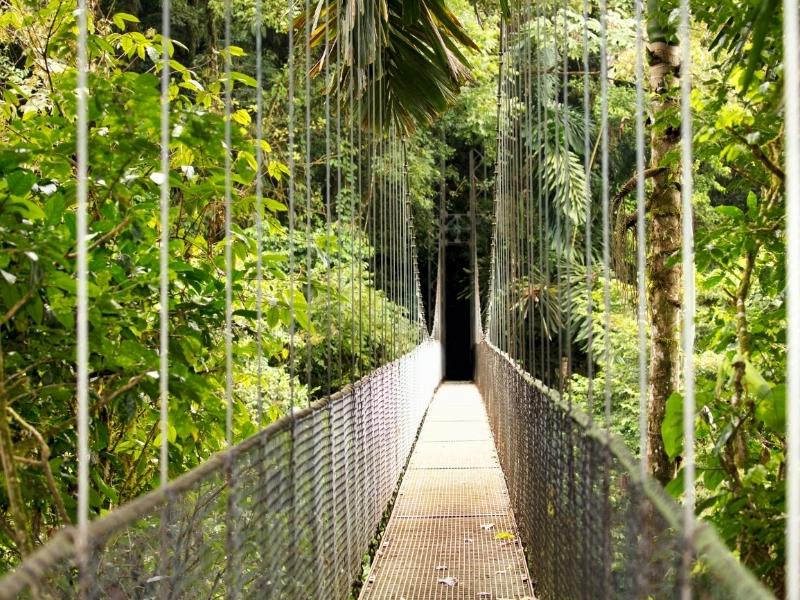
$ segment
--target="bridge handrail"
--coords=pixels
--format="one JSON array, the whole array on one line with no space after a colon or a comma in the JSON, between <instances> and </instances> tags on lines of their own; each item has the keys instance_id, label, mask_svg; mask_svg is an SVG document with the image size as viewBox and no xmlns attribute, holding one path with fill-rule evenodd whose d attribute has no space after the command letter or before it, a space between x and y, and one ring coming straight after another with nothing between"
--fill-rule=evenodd
<instances>
[{"instance_id":1,"label":"bridge handrail","mask_svg":"<svg viewBox=\"0 0 800 600\"><path fill-rule=\"evenodd\" d=\"M325 523L326 528L338 527L336 489L330 490L340 469L362 469L363 473L353 476L363 489L353 491L362 518L369 522L355 524L353 529L361 534L359 539L347 540L346 547L325 547L335 555L327 558L316 556L307 559L324 564L318 573L300 576L286 586L299 587L304 578L313 578L313 585L344 598L359 571L362 557L393 493L428 402L441 378L440 343L429 338L406 354L331 395L282 417L247 439L210 457L207 461L169 483L127 503L89 524L89 537L96 552L114 536L134 527L144 519L156 518L174 502L220 474L226 474L226 480L218 484L214 498L224 493L235 494L230 478L238 459L247 460L247 455L258 452L257 460L265 461L259 468L280 474L280 468L298 466L279 463L270 452L285 450L286 440L274 440L311 424L319 414L321 423L302 439L292 440L289 455L302 452L301 444L311 444L315 459L321 430L331 438L326 467L313 466L312 473L291 474L292 494L312 492L314 505L326 501L332 523ZM96 585L94 571L86 582L76 571L77 527L69 526L61 530L0 580L0 600L22 597L28 592L35 597L59 597ZM321 516L312 510L307 523L296 524L297 528L310 527L309 536L316 535ZM145 578L146 573L133 576L136 585L157 584L166 578L161 574ZM345 411L360 398L362 414L348 414L337 420L334 410ZM363 436L369 426L381 435L373 439L374 447L366 447ZM362 419L360 432L348 429L349 416ZM270 500L263 491L252 498L253 507ZM290 540L297 546L300 533L293 532L282 541ZM197 597L190 587L184 596L179 593L168 597ZM340 465L337 461L349 462L351 450L359 462ZM295 574L274 574L274 578L290 580ZM346 448L335 448L337 434ZM324 487L324 500L317 499L319 489ZM376 398L386 404L377 411ZM351 527L348 521L345 534L350 537ZM298 558L290 556L288 560L294 565ZM294 515L297 510L293 506L288 510ZM159 526L173 527L170 522ZM90 590L86 597L94 597Z\"/></svg>"},{"instance_id":2,"label":"bridge handrail","mask_svg":"<svg viewBox=\"0 0 800 600\"><path fill-rule=\"evenodd\" d=\"M676 533L682 531L682 509L657 481L648 475L643 476L638 461L620 437L603 429L585 413L575 406L566 402L557 391L535 378L508 355L485 338L479 345L504 361L514 374L532 388L539 391L558 410L577 426L579 432L605 448L624 470L631 484L640 488L652 507ZM728 590L735 590L736 598L759 600L774 600L775 596L745 567L736 559L730 550L721 540L712 526L698 519L691 542L696 560L701 561ZM480 366L482 348L478 348ZM532 538L532 545L537 542ZM493 427L496 420L492 419Z\"/></svg>"}]
</instances>

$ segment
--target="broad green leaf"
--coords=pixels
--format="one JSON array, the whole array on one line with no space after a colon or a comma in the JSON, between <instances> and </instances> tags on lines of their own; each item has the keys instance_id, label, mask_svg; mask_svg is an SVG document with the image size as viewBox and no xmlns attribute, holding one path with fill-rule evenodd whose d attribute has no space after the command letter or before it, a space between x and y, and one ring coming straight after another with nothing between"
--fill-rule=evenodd
<instances>
[{"instance_id":1,"label":"broad green leaf","mask_svg":"<svg viewBox=\"0 0 800 600\"><path fill-rule=\"evenodd\" d=\"M665 487L665 491L673 497L678 499L682 494L684 490L684 470L681 468L676 475Z\"/></svg>"},{"instance_id":2,"label":"broad green leaf","mask_svg":"<svg viewBox=\"0 0 800 600\"><path fill-rule=\"evenodd\" d=\"M287 206L283 203L274 199L270 198L264 198L263 201L265 207L269 210L273 212L283 212L288 210Z\"/></svg>"},{"instance_id":3,"label":"broad green leaf","mask_svg":"<svg viewBox=\"0 0 800 600\"><path fill-rule=\"evenodd\" d=\"M248 126L251 122L251 118L249 112L243 109L238 109L240 110L235 111L231 116L234 121L244 126Z\"/></svg>"},{"instance_id":4,"label":"broad green leaf","mask_svg":"<svg viewBox=\"0 0 800 600\"><path fill-rule=\"evenodd\" d=\"M785 384L780 384L773 387L768 394L759 401L756 406L756 418L763 422L768 428L779 435L784 435L786 428L786 389Z\"/></svg>"},{"instance_id":5,"label":"broad green leaf","mask_svg":"<svg viewBox=\"0 0 800 600\"><path fill-rule=\"evenodd\" d=\"M735 206L729 205L722 205L715 208L716 212L724 216L738 220L739 220L743 217L743 213L741 209Z\"/></svg>"},{"instance_id":6,"label":"broad green leaf","mask_svg":"<svg viewBox=\"0 0 800 600\"><path fill-rule=\"evenodd\" d=\"M667 398L665 415L661 427L661 432L666 452L670 459L673 459L681 453L683 448L683 398L681 394L674 392Z\"/></svg>"},{"instance_id":7,"label":"broad green leaf","mask_svg":"<svg viewBox=\"0 0 800 600\"><path fill-rule=\"evenodd\" d=\"M233 71L230 75L232 80L243 84L250 87L257 87L257 81L252 77L241 72Z\"/></svg>"},{"instance_id":8,"label":"broad green leaf","mask_svg":"<svg viewBox=\"0 0 800 600\"><path fill-rule=\"evenodd\" d=\"M745 371L743 379L743 383L746 391L757 398L762 399L766 397L770 392L770 386L758 370L754 367L750 361L745 361Z\"/></svg>"},{"instance_id":9,"label":"broad green leaf","mask_svg":"<svg viewBox=\"0 0 800 600\"><path fill-rule=\"evenodd\" d=\"M9 193L14 196L22 197L29 193L36 182L36 175L30 171L22 169L18 169L10 172L5 177L7 184Z\"/></svg>"},{"instance_id":10,"label":"broad green leaf","mask_svg":"<svg viewBox=\"0 0 800 600\"><path fill-rule=\"evenodd\" d=\"M125 22L139 23L141 21L135 16L127 13L121 12L113 15L112 20L116 26L120 29L125 29Z\"/></svg>"}]
</instances>

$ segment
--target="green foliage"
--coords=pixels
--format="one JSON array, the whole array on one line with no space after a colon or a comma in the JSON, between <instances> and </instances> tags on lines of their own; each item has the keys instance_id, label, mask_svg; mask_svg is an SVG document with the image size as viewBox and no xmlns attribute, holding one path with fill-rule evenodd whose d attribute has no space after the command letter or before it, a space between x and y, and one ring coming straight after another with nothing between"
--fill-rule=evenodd
<instances>
[{"instance_id":1,"label":"green foliage","mask_svg":"<svg viewBox=\"0 0 800 600\"><path fill-rule=\"evenodd\" d=\"M667 400L665 416L661 426L661 434L663 438L667 454L672 461L681 454L683 450L683 396L677 392L673 392Z\"/></svg>"},{"instance_id":2,"label":"green foliage","mask_svg":"<svg viewBox=\"0 0 800 600\"><path fill-rule=\"evenodd\" d=\"M165 236L169 238L169 473L173 477L195 466L225 446L225 308L224 231L225 163L222 79L216 68L189 68L175 58L171 61L170 230L159 230L160 146L160 35L153 30L139 31L138 17L120 12L108 19L91 20L89 94L89 346L92 483L90 509L96 516L137 496L158 484L159 412L159 248ZM0 503L8 516L0 524L0 551L4 570L60 526L74 520L77 477L75 415L75 143L74 3L52 3L39 7L13 3L0 17L0 45L9 50L0 63L4 78L0 111L0 414L6 426L0 428L4 466ZM366 235L350 225L345 206L358 199L340 195L341 221L332 222L330 232L321 217L321 193L314 191L310 231L294 233L295 272L289 273L285 159L266 142L256 149L251 75L233 70L232 184L234 441L243 439L265 424L412 348L421 335L407 312L377 289L368 264L375 251ZM257 321L257 261L255 185L258 151L264 160L262 321ZM236 69L246 67L244 49L230 47ZM258 421L259 372L264 398L262 421ZM366 322L379 314L385 326L368 327ZM263 354L259 360L256 335L260 328ZM184 48L173 40L174 57Z\"/></svg>"},{"instance_id":3,"label":"green foliage","mask_svg":"<svg viewBox=\"0 0 800 600\"><path fill-rule=\"evenodd\" d=\"M712 522L743 562L780 596L783 591L785 471L785 337L786 319L783 292L786 278L783 227L784 218L781 131L783 115L779 103L781 84L780 23L771 17L767 26L761 12L769 3L732 0L722 4L697 6L693 43L694 76L692 102L695 125L695 191L694 204L697 302L696 379L696 447L698 482L698 513ZM635 327L619 328L619 310L633 316L633 307L612 303L612 355L620 352L632 360L614 364L614 423L625 420L638 411L638 404L619 400L636 389ZM660 431L669 457L680 464L683 448L683 397L679 388L669 397ZM674 3L650 2L648 17L649 40L675 43ZM610 113L630 111L618 89L610 95ZM679 469L666 490L679 497L683 491L683 471ZM620 210L623 218L632 213L633 205L623 201ZM622 144L630 144L632 129L621 130ZM603 338L595 336L594 355L602 351ZM629 433L624 439L635 449L639 440ZM654 127L653 136L663 135L665 130ZM668 157L667 164L676 165L677 157ZM601 366L595 389L605 373ZM625 436L625 427L611 425ZM677 115L667 123L678 126Z\"/></svg>"}]
</instances>

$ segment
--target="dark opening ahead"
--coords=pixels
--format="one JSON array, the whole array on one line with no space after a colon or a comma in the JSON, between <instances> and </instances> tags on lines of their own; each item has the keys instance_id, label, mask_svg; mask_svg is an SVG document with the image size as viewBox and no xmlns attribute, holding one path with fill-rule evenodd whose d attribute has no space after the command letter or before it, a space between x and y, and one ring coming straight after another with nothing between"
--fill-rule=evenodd
<instances>
[{"instance_id":1,"label":"dark opening ahead","mask_svg":"<svg viewBox=\"0 0 800 600\"><path fill-rule=\"evenodd\" d=\"M445 308L444 313L445 379L460 381L473 379L474 362L473 341L471 337L471 299L468 292L471 288L471 274L468 270L470 258L468 245L447 245L445 252Z\"/></svg>"}]
</instances>

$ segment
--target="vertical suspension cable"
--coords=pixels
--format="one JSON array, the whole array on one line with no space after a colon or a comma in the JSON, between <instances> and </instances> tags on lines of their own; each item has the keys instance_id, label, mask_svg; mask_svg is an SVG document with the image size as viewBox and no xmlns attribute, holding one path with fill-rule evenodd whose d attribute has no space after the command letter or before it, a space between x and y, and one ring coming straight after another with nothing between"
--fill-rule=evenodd
<instances>
[{"instance_id":1,"label":"vertical suspension cable","mask_svg":"<svg viewBox=\"0 0 800 600\"><path fill-rule=\"evenodd\" d=\"M640 469L643 477L648 473L647 442L648 404L648 355L646 321L646 298L645 275L646 264L645 205L645 169L644 90L644 50L643 9L642 0L635 0L636 36L636 61L635 68L636 90L636 171L637 181L636 196L637 218L636 238L637 252L637 295L638 299L637 312L638 329L639 409L639 424Z\"/></svg>"},{"instance_id":2,"label":"vertical suspension cable","mask_svg":"<svg viewBox=\"0 0 800 600\"><path fill-rule=\"evenodd\" d=\"M333 333L332 310L332 278L331 270L332 250L331 167L331 107L330 96L335 88L330 80L331 42L330 30L332 26L330 15L331 3L327 1L325 5L324 60L324 78L325 96L324 103L325 125L325 185L324 189L326 274L326 299L325 306L326 352L325 393L328 400L327 411L330 463L330 483L332 494L330 512L336 514L339 484L338 479L338 463L336 455L336 431L334 409L336 405L330 399L332 392L332 342ZM334 593L337 597L342 594L340 586L342 567L342 558L339 546L339 528L335 526L331 528L331 543L334 579Z\"/></svg>"},{"instance_id":3,"label":"vertical suspension cable","mask_svg":"<svg viewBox=\"0 0 800 600\"><path fill-rule=\"evenodd\" d=\"M295 125L294 116L295 89L294 0L287 0L288 4L287 18L288 24L288 48L287 71L288 103L287 128L288 132L287 147L289 176L288 181L288 264L289 347L288 351L289 373L289 406L290 422L289 471L291 502L290 514L291 548L288 570L292 577L297 578L299 535L297 524L295 467L296 461L295 434L296 430L295 399L296 392L295 377L295 332L296 328L295 307L295 184L294 129Z\"/></svg>"},{"instance_id":4,"label":"vertical suspension cable","mask_svg":"<svg viewBox=\"0 0 800 600\"><path fill-rule=\"evenodd\" d=\"M356 153L354 135L354 115L355 97L354 93L355 78L359 75L357 71L358 67L356 53L360 54L360 48L356 50L353 38L359 39L359 33L354 32L353 27L360 29L361 18L356 17L354 25L350 29L349 51L350 55L350 76L348 84L348 93L349 97L347 129L348 127L349 152L346 179L350 201L350 321L351 349L355 348L356 327L355 316L355 241L356 237L355 230L356 194L354 190L354 174L353 163ZM350 381L354 383L356 375L357 356L354 351L350 361Z\"/></svg>"},{"instance_id":5,"label":"vertical suspension cable","mask_svg":"<svg viewBox=\"0 0 800 600\"><path fill-rule=\"evenodd\" d=\"M516 72L516 84L517 84L515 113L516 159L517 200L515 204L515 224L514 228L516 240L516 273L514 282L515 298L519 297L517 313L517 328L519 361L527 371L529 367L529 356L527 351L525 319L522 309L522 297L523 289L520 284L524 280L526 217L525 205L526 191L526 181L524 165L525 149L524 141L525 129L525 115L524 111L525 93L525 75L526 69L524 49L524 28L525 24L523 11L519 9L518 14L515 50L518 66Z\"/></svg>"},{"instance_id":6,"label":"vertical suspension cable","mask_svg":"<svg viewBox=\"0 0 800 600\"><path fill-rule=\"evenodd\" d=\"M288 60L287 64L288 80L288 134L287 147L289 178L288 183L288 219L289 223L288 240L288 283L289 289L288 294L289 316L289 348L288 357L289 365L290 411L292 411L295 403L295 331L296 327L295 318L294 286L295 276L295 196L294 119L295 86L294 77L295 73L294 56L294 0L288 0ZM294 432L294 419L292 419L292 435Z\"/></svg>"},{"instance_id":7,"label":"vertical suspension cable","mask_svg":"<svg viewBox=\"0 0 800 600\"><path fill-rule=\"evenodd\" d=\"M503 100L504 80L507 69L505 50L505 22L501 16L500 26L499 55L499 70L497 96L497 122L494 209L494 232L492 240L492 302L491 307L492 341L502 351L502 259L501 254L502 208L501 204L503 192L503 168L502 164L504 151L503 140L504 129L503 124L504 109Z\"/></svg>"},{"instance_id":8,"label":"vertical suspension cable","mask_svg":"<svg viewBox=\"0 0 800 600\"><path fill-rule=\"evenodd\" d=\"M379 209L380 253L380 265L379 269L380 277L380 289L383 293L381 316L381 360L382 364L387 364L387 355L386 334L388 314L388 299L386 275L386 256L387 252L386 237L386 188L388 179L387 146L385 132L383 108L384 104L383 89L382 52L379 52L377 59L380 74L379 78L378 103L380 134L379 138L381 165L378 203Z\"/></svg>"},{"instance_id":9,"label":"vertical suspension cable","mask_svg":"<svg viewBox=\"0 0 800 600\"><path fill-rule=\"evenodd\" d=\"M376 68L375 59L372 61L372 78L368 88L368 97L367 134L369 151L367 165L367 184L368 190L367 195L368 199L366 223L367 236L366 234L368 267L367 335L371 337L373 333L373 316L377 278L376 274L376 258L375 254L376 242L376 229L375 225L376 217L375 209L376 201L376 178L375 168L377 157L377 143L375 133L376 107L376 89L378 78ZM376 365L370 362L370 370Z\"/></svg>"},{"instance_id":10,"label":"vertical suspension cable","mask_svg":"<svg viewBox=\"0 0 800 600\"><path fill-rule=\"evenodd\" d=\"M494 238L495 246L495 299L493 319L495 327L495 344L502 350L503 346L502 335L503 324L502 317L502 270L503 266L502 259L502 203L504 179L503 170L504 144L504 81L508 67L505 52L505 21L501 17L500 30L500 70L497 97L498 110L495 193L495 234Z\"/></svg>"},{"instance_id":11,"label":"vertical suspension cable","mask_svg":"<svg viewBox=\"0 0 800 600\"><path fill-rule=\"evenodd\" d=\"M512 47L514 18L506 29L506 51L509 67L507 73L505 89L504 118L505 136L503 165L504 169L503 220L504 238L504 308L503 312L504 324L505 351L511 356L514 352L515 313L512 309L513 261L512 211L514 200L513 163L514 157L512 115L512 102L514 67Z\"/></svg>"},{"instance_id":12,"label":"vertical suspension cable","mask_svg":"<svg viewBox=\"0 0 800 600\"><path fill-rule=\"evenodd\" d=\"M225 228L225 356L226 443L229 448L233 445L233 334L232 281L233 276L232 229L232 67L231 40L232 0L224 0L224 45L225 49L224 72L225 78L224 101L224 125L225 173L224 194ZM238 533L235 521L236 501L236 477L233 462L233 455L229 452L226 456L226 468L229 488L226 506L226 546L227 562L225 571L227 588L231 597L236 597L236 588L238 583L236 563L236 546L238 542Z\"/></svg>"},{"instance_id":13,"label":"vertical suspension cable","mask_svg":"<svg viewBox=\"0 0 800 600\"><path fill-rule=\"evenodd\" d=\"M394 238L395 265L393 279L395 283L395 301L399 309L399 318L403 313L403 291L402 270L403 266L402 245L402 217L401 213L402 207L402 132L398 131L395 149L395 174L396 184L393 202L394 218L394 225L392 229ZM398 318L395 330L396 355L398 359L402 352L402 332L400 328L400 319Z\"/></svg>"},{"instance_id":14,"label":"vertical suspension cable","mask_svg":"<svg viewBox=\"0 0 800 600\"><path fill-rule=\"evenodd\" d=\"M691 94L691 70L690 9L689 0L680 0L680 21L681 65L680 71L681 89L681 168L682 172L681 197L683 296L682 340L684 389L683 408L683 459L684 481L684 530L685 540L681 596L683 600L688 600L692 597L690 574L693 557L691 542L694 532L695 488L695 434L694 429L695 397L694 349L695 327L695 284L693 218L692 210L693 178L692 166L693 162Z\"/></svg>"},{"instance_id":15,"label":"vertical suspension cable","mask_svg":"<svg viewBox=\"0 0 800 600\"><path fill-rule=\"evenodd\" d=\"M589 426L592 426L594 419L594 315L593 288L594 284L593 235L593 195L591 183L592 168L591 147L591 113L592 109L590 91L589 28L589 0L582 0L582 41L583 127L584 184L583 195L585 206L584 244L585 284L587 293L586 300L586 358L586 397ZM584 578L590 576L590 557L593 551L594 537L586 535L581 546ZM587 456L581 460L583 466L582 480L591 486L591 479L594 475ZM587 529L590 521L594 516L585 511L582 525Z\"/></svg>"},{"instance_id":16,"label":"vertical suspension cable","mask_svg":"<svg viewBox=\"0 0 800 600\"><path fill-rule=\"evenodd\" d=\"M343 205L342 198L342 163L343 159L342 144L342 110L341 75L345 70L344 42L343 38L341 0L336 0L337 42L337 69L333 72L337 73L337 79L338 83L336 97L336 140L337 160L336 164L337 198L337 228L341 233L342 221L341 217ZM343 281L342 260L342 249L339 238L337 236L337 293L340 297L336 304L337 308L337 374L341 384L344 380L343 349L343 314L341 297L343 297L342 290Z\"/></svg>"},{"instance_id":17,"label":"vertical suspension cable","mask_svg":"<svg viewBox=\"0 0 800 600\"><path fill-rule=\"evenodd\" d=\"M574 269L573 262L572 223L569 212L565 217L565 231L564 235L567 245L565 249L567 270L566 281L566 311L565 328L566 364L563 368L563 380L562 389L567 395L568 406L572 406L572 395L569 390L569 380L572 367L572 333L571 329L572 307L572 282ZM569 169L569 88L568 67L569 39L568 16L569 0L564 0L562 5L564 34L563 61L563 100L562 104L563 118L563 151L564 169ZM572 192L568 187L566 191Z\"/></svg>"},{"instance_id":18,"label":"vertical suspension cable","mask_svg":"<svg viewBox=\"0 0 800 600\"><path fill-rule=\"evenodd\" d=\"M544 287L547 291L549 306L552 306L551 271L550 265L551 261L550 218L551 192L546 177L546 172L548 159L550 126L549 117L550 107L543 103L543 124L542 128L543 134L543 143L541 152L543 221L542 235L544 248L543 255ZM551 323L547 323L547 332L544 340L546 356L546 361L543 376L544 381L548 386L552 386L551 337ZM545 21L549 26L550 21L549 8L546 3L542 14ZM550 86L546 80L543 91L546 95L548 105L550 101ZM547 52L548 40L548 32L544 31L544 46L543 51ZM551 309L543 306L543 309L550 313ZM549 314L544 317L547 320ZM549 71L549 60L547 66Z\"/></svg>"},{"instance_id":19,"label":"vertical suspension cable","mask_svg":"<svg viewBox=\"0 0 800 600\"><path fill-rule=\"evenodd\" d=\"M356 192L353 196L353 206L356 225L353 232L355 237L358 288L357 301L358 308L357 335L355 342L357 375L360 379L363 374L362 339L363 331L363 243L364 239L362 217L362 204L364 200L362 170L363 163L361 154L363 146L362 109L362 103L367 84L365 74L367 66L364 62L365 57L360 46L363 38L361 19L359 19L359 45L357 57L357 70L358 74L356 108L354 118L354 122L356 141L355 152Z\"/></svg>"},{"instance_id":20,"label":"vertical suspension cable","mask_svg":"<svg viewBox=\"0 0 800 600\"><path fill-rule=\"evenodd\" d=\"M583 145L584 157L584 174L585 180L584 191L585 213L585 259L587 299L586 305L587 319L587 340L586 345L587 361L587 410L590 422L594 419L593 401L594 391L594 374L593 341L594 335L593 296L594 274L592 244L592 224L593 224L591 176L591 122L590 75L588 22L589 18L589 0L582 0L583 27L583 94L584 128Z\"/></svg>"},{"instance_id":21,"label":"vertical suspension cable","mask_svg":"<svg viewBox=\"0 0 800 600\"><path fill-rule=\"evenodd\" d=\"M504 21L502 25L503 55L506 68L502 80L501 103L501 151L499 155L500 173L499 185L500 195L498 201L500 216L498 226L498 241L500 248L500 298L501 304L499 312L499 335L500 347L505 353L509 353L509 327L508 278L508 256L507 215L509 186L508 181L508 158L509 154L508 119L509 85L510 73L513 66L508 49L509 43L509 24Z\"/></svg>"},{"instance_id":22,"label":"vertical suspension cable","mask_svg":"<svg viewBox=\"0 0 800 600\"><path fill-rule=\"evenodd\" d=\"M225 155L225 189L224 194L225 216L225 363L226 441L229 447L233 442L233 396L232 335L232 285L233 267L231 222L232 216L232 123L231 115L232 93L232 57L230 49L231 45L231 0L224 0L224 38L225 50L224 72L225 76L224 107L225 118L224 129Z\"/></svg>"},{"instance_id":23,"label":"vertical suspension cable","mask_svg":"<svg viewBox=\"0 0 800 600\"><path fill-rule=\"evenodd\" d=\"M511 58L514 63L512 86L512 95L509 101L511 105L511 115L513 126L511 130L513 136L512 140L513 148L511 169L513 174L511 194L511 216L509 232L511 236L511 273L509 290L511 294L511 313L512 353L517 363L524 361L520 347L519 313L514 307L517 283L519 279L519 238L518 225L519 203L521 195L520 182L520 165L519 161L522 154L520 143L522 136L519 117L520 77L519 44L521 14L517 9L514 13L513 26L514 37L513 52Z\"/></svg>"},{"instance_id":24,"label":"vertical suspension cable","mask_svg":"<svg viewBox=\"0 0 800 600\"><path fill-rule=\"evenodd\" d=\"M394 303L394 246L393 239L395 183L395 127L393 123L390 129L388 147L389 159L386 207L387 213L386 217L387 271L387 300ZM390 329L387 333L389 338L390 360L394 359L394 318L389 325Z\"/></svg>"},{"instance_id":25,"label":"vertical suspension cable","mask_svg":"<svg viewBox=\"0 0 800 600\"><path fill-rule=\"evenodd\" d=\"M559 51L559 5L554 2L553 11L552 31L554 57L553 74L554 81L553 108L554 128L553 151L554 157L560 154L563 162L566 158L561 138L566 138L567 133L563 127L563 117L558 111L564 109L561 85L562 81L559 75L559 59L561 55ZM564 249L561 242L556 235L555 240L555 254L556 288L558 323L557 338L556 382L559 393L563 395L564 389L563 373L562 364L564 355L563 308L563 269ZM559 189L554 185L553 208L557 235L562 235L562 229L564 218L561 207L558 206L558 194L566 192L566 185ZM554 167L559 168L558 163L554 160ZM562 164L560 168L565 168L567 164ZM562 102L559 108L560 98Z\"/></svg>"},{"instance_id":26,"label":"vertical suspension cable","mask_svg":"<svg viewBox=\"0 0 800 600\"><path fill-rule=\"evenodd\" d=\"M87 47L88 27L87 0L78 0L77 20L78 28L77 59L76 152L77 158L76 181L76 272L77 277L76 360L77 380L78 492L78 530L77 551L82 591L87 592L89 552L88 526L89 518L89 466L89 436L88 375L89 367L88 316L88 250L87 246L88 224L88 97L88 54Z\"/></svg>"},{"instance_id":27,"label":"vertical suspension cable","mask_svg":"<svg viewBox=\"0 0 800 600\"><path fill-rule=\"evenodd\" d=\"M342 162L343 158L342 143L342 78L346 68L344 49L345 40L343 31L342 0L335 0L336 40L336 67L333 71L337 79L336 94L336 127L335 131L336 165L336 195L337 231L341 236L343 202L342 195ZM344 385L343 349L343 340L344 336L342 300L343 275L342 268L342 246L338 235L336 241L336 280L337 300L336 304L337 342L336 352L338 385ZM351 470L349 455L345 448L344 456L345 518L345 571L348 582L354 573L353 557L353 534L351 524L351 486L349 485ZM346 427L345 440L349 439L349 427Z\"/></svg>"},{"instance_id":28,"label":"vertical suspension cable","mask_svg":"<svg viewBox=\"0 0 800 600\"><path fill-rule=\"evenodd\" d=\"M534 261L533 196L534 177L533 170L533 160L534 150L532 121L533 123L532 106L532 56L531 31L532 12L530 0L525 0L525 40L524 44L525 56L525 83L524 108L526 117L525 128L527 144L524 160L526 179L525 216L527 248L525 267L527 282L528 309L527 314L528 325L527 330L527 348L529 359L526 368L535 378L536 374L535 330L534 325L535 314L533 285L534 281L533 265Z\"/></svg>"},{"instance_id":29,"label":"vertical suspension cable","mask_svg":"<svg viewBox=\"0 0 800 600\"><path fill-rule=\"evenodd\" d=\"M332 390L332 371L331 358L332 352L331 341L333 337L332 312L331 306L332 300L331 260L333 260L332 249L333 238L332 229L331 178L332 174L331 163L331 107L330 96L334 89L330 76L331 46L330 29L332 25L330 15L330 2L325 7L325 18L324 75L326 88L324 106L325 120L325 219L327 266L326 264L326 309L325 313L326 325L326 363L326 395L330 397Z\"/></svg>"},{"instance_id":30,"label":"vertical suspension cable","mask_svg":"<svg viewBox=\"0 0 800 600\"><path fill-rule=\"evenodd\" d=\"M497 231L496 235L497 269L497 302L495 306L495 332L497 336L497 347L505 351L505 338L504 334L505 324L505 307L503 282L504 278L503 270L505 269L503 243L503 229L505 185L505 169L506 141L505 118L506 81L508 70L508 57L506 51L506 24L504 20L500 24L500 58L501 64L500 87L498 94L497 174L497 180L495 184L497 191Z\"/></svg>"},{"instance_id":31,"label":"vertical suspension cable","mask_svg":"<svg viewBox=\"0 0 800 600\"><path fill-rule=\"evenodd\" d=\"M537 215L538 227L537 232L538 244L538 265L537 282L539 297L540 354L541 369L539 373L539 378L544 384L547 365L546 356L549 360L549 355L546 351L545 344L546 329L543 325L547 322L545 317L544 278L545 243L544 236L546 223L543 219L543 207L544 197L543 192L544 180L543 151L544 153L543 106L542 98L543 90L542 82L543 72L542 59L541 32L542 10L541 3L536 2L536 66L537 70L536 83L536 108L537 114L536 125L537 129L536 136L537 203Z\"/></svg>"},{"instance_id":32,"label":"vertical suspension cable","mask_svg":"<svg viewBox=\"0 0 800 600\"><path fill-rule=\"evenodd\" d=\"M445 140L443 129L440 135L441 145L441 154L439 162L439 201L438 222L439 226L438 247L439 257L438 266L437 281L442 283L441 289L437 295L437 301L439 295L446 294L446 288L444 284L445 268L445 255L446 251L445 240L445 221L446 199L447 186L446 181L446 162L444 150ZM443 327L441 310L437 310L437 319L439 320L440 334Z\"/></svg>"},{"instance_id":33,"label":"vertical suspension cable","mask_svg":"<svg viewBox=\"0 0 800 600\"><path fill-rule=\"evenodd\" d=\"M609 150L608 123L608 41L607 18L607 0L600 0L601 50L600 54L601 100L601 122L600 126L601 144L601 184L602 230L603 292L603 334L604 338L603 357L604 381L604 427L607 435L610 436L612 398L611 394L612 368L611 358L610 327L611 300L610 295L611 278L610 263ZM605 452L602 478L603 502L604 506L603 561L602 587L607 595L611 593L612 581L612 530L611 481L611 457L609 452Z\"/></svg>"},{"instance_id":34,"label":"vertical suspension cable","mask_svg":"<svg viewBox=\"0 0 800 600\"><path fill-rule=\"evenodd\" d=\"M168 443L169 363L169 257L170 159L169 155L170 125L169 83L170 75L170 0L162 0L162 58L161 62L160 119L160 168L161 172L160 189L160 225L161 231L159 273L160 303L159 318L159 386L160 408L160 456L159 461L160 487L165 488L168 482Z\"/></svg>"},{"instance_id":35,"label":"vertical suspension cable","mask_svg":"<svg viewBox=\"0 0 800 600\"><path fill-rule=\"evenodd\" d=\"M256 223L256 252L257 256L256 273L256 326L257 370L256 393L258 429L262 428L263 422L263 272L263 148L263 77L262 52L262 8L263 0L255 0L255 21L256 75L256 179L255 183L256 199L255 211Z\"/></svg>"},{"instance_id":36,"label":"vertical suspension cable","mask_svg":"<svg viewBox=\"0 0 800 600\"><path fill-rule=\"evenodd\" d=\"M400 289L399 300L401 310L401 314L404 318L408 316L406 266L407 268L406 243L406 216L404 174L404 156L405 140L401 140L400 147L399 165L398 218L399 278ZM406 347L406 332L401 330L400 333L400 354L402 355Z\"/></svg>"},{"instance_id":37,"label":"vertical suspension cable","mask_svg":"<svg viewBox=\"0 0 800 600\"><path fill-rule=\"evenodd\" d=\"M645 148L645 128L644 117L645 105L644 82L644 17L643 0L634 0L635 8L636 32L635 63L636 97L636 234L637 302L639 411L638 427L639 431L639 462L640 476L644 482L649 471L648 440L649 403L648 398L648 365L646 277L646 245ZM648 561L652 540L648 539L648 532L653 530L650 524L651 517L643 507L640 511L640 525L642 533L639 544L640 560ZM645 569L638 574L640 585L645 587L648 577Z\"/></svg>"},{"instance_id":38,"label":"vertical suspension cable","mask_svg":"<svg viewBox=\"0 0 800 600\"><path fill-rule=\"evenodd\" d=\"M788 600L800 600L800 278L796 274L800 260L800 40L800 13L797 0L783 0L784 87L785 117L786 228L787 318L787 469L787 533L786 584Z\"/></svg>"},{"instance_id":39,"label":"vertical suspension cable","mask_svg":"<svg viewBox=\"0 0 800 600\"><path fill-rule=\"evenodd\" d=\"M311 255L312 249L311 229L312 223L311 196L311 185L312 179L311 166L311 91L310 72L312 67L311 60L311 19L310 0L305 0L305 15L304 22L305 26L304 55L305 59L304 68L305 116L305 182L306 186L305 195L305 208L306 212L305 227L306 263L306 309L310 318L312 312L311 304L312 300L311 275L312 263ZM307 400L310 405L312 400L310 392L311 388L312 346L311 332L310 328L305 332L306 344L306 384L308 392Z\"/></svg>"},{"instance_id":40,"label":"vertical suspension cable","mask_svg":"<svg viewBox=\"0 0 800 600\"><path fill-rule=\"evenodd\" d=\"M609 190L609 150L608 127L608 66L607 43L607 0L600 0L601 44L600 72L601 82L601 181L602 225L602 246L604 279L603 286L604 310L604 349L603 353L604 373L604 405L605 427L609 431L611 420L611 379L610 317L611 307L610 288L611 284L610 257Z\"/></svg>"}]
</instances>

